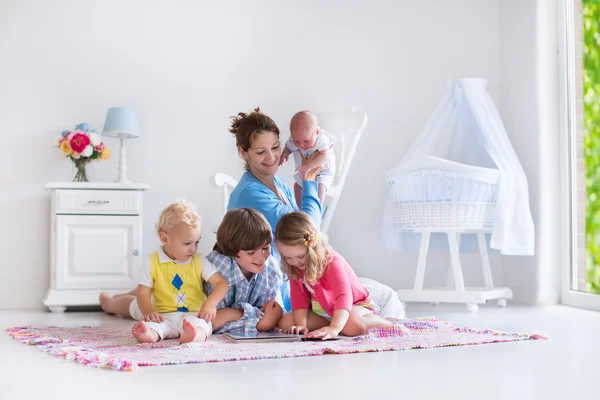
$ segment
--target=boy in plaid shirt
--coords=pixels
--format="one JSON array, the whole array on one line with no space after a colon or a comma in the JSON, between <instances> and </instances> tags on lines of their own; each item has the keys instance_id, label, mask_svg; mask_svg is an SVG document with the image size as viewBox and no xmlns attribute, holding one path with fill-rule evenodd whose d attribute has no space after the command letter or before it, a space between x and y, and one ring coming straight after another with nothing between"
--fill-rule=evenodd
<instances>
[{"instance_id":1,"label":"boy in plaid shirt","mask_svg":"<svg viewBox=\"0 0 600 400\"><path fill-rule=\"evenodd\" d=\"M251 333L259 331L269 331L275 327L283 313L280 289L284 278L277 262L271 255L272 231L268 222L261 213L252 208L231 209L225 216L217 232L217 241L213 250L206 257L226 280L229 286L228 291L217 307L217 314L213 322L214 333L234 332L239 333ZM210 295L214 289L210 283L204 282L206 295Z\"/></svg>"}]
</instances>

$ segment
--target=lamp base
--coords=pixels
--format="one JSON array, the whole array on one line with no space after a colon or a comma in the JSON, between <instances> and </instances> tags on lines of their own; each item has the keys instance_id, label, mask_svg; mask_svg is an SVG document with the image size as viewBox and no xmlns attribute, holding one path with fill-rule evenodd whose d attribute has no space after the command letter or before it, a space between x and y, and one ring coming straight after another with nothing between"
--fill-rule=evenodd
<instances>
[{"instance_id":1,"label":"lamp base","mask_svg":"<svg viewBox=\"0 0 600 400\"><path fill-rule=\"evenodd\" d=\"M131 180L127 179L127 166L126 153L124 145L124 138L120 138L121 145L120 148L120 156L118 164L118 174L119 172L118 179L114 182L122 184L132 184Z\"/></svg>"}]
</instances>

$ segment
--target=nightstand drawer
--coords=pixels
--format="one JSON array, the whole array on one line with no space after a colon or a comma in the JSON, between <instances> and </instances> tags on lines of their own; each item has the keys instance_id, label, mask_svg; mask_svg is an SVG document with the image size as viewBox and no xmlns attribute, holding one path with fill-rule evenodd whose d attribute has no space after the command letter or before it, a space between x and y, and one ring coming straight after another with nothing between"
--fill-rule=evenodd
<instances>
[{"instance_id":1,"label":"nightstand drawer","mask_svg":"<svg viewBox=\"0 0 600 400\"><path fill-rule=\"evenodd\" d=\"M96 214L131 215L140 215L142 206L142 194L140 191L128 190L56 190L55 214L88 214L92 215Z\"/></svg>"}]
</instances>

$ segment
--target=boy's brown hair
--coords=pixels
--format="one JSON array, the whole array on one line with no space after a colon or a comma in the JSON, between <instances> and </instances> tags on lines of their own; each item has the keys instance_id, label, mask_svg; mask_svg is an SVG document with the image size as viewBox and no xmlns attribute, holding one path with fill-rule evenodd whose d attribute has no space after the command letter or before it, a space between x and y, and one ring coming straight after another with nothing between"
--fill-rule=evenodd
<instances>
[{"instance_id":1,"label":"boy's brown hair","mask_svg":"<svg viewBox=\"0 0 600 400\"><path fill-rule=\"evenodd\" d=\"M217 231L217 241L212 249L226 256L232 257L236 257L240 250L248 251L257 249L267 244L271 244L273 240L271 226L262 214L254 209L246 208L239 208L228 211L225 215Z\"/></svg>"}]
</instances>

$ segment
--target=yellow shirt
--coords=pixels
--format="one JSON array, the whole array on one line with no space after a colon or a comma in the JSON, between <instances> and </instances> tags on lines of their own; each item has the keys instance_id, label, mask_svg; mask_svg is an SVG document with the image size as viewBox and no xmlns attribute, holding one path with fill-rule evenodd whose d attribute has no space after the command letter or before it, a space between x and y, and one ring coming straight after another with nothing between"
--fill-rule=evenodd
<instances>
[{"instance_id":1,"label":"yellow shirt","mask_svg":"<svg viewBox=\"0 0 600 400\"><path fill-rule=\"evenodd\" d=\"M202 272L203 263L199 254L195 254L188 263L178 263L164 256L160 257L165 253L161 250L158 252L154 252L149 256L150 266L150 274L152 281L153 306L155 311L162 313L177 312L198 312L206 299L206 296L202 288Z\"/></svg>"}]
</instances>

